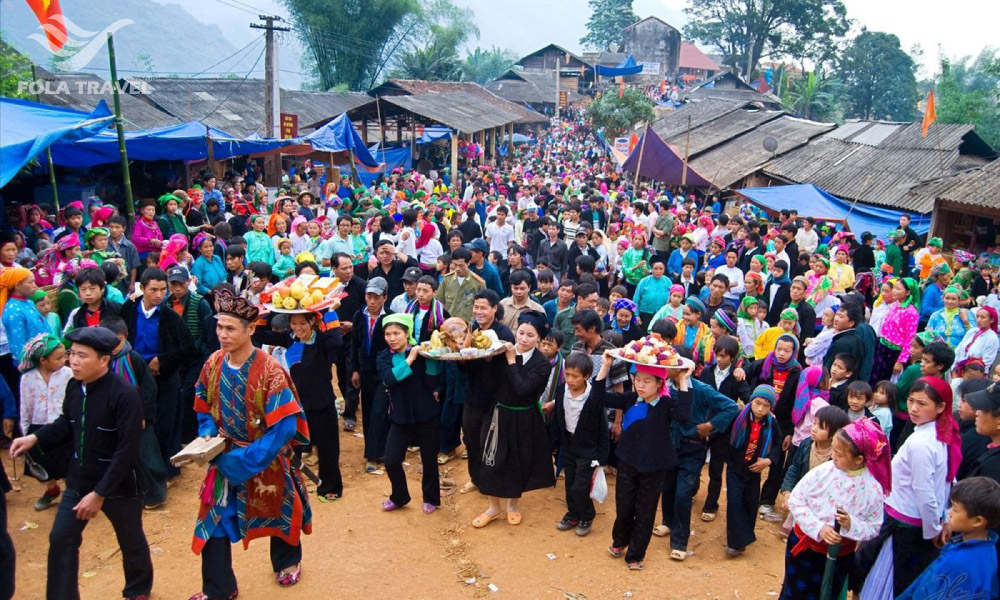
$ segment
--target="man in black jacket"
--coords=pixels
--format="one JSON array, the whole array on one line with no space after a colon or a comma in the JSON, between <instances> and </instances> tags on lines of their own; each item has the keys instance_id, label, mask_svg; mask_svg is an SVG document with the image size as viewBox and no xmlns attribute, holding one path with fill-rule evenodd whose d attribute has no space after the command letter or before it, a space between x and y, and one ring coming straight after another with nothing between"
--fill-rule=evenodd
<instances>
[{"instance_id":1,"label":"man in black jacket","mask_svg":"<svg viewBox=\"0 0 1000 600\"><path fill-rule=\"evenodd\" d=\"M365 291L365 306L353 316L350 350L347 367L351 374L351 386L358 391L362 412L362 423L364 435L364 455L367 461L366 470L372 471L376 470L375 463L383 461L386 440L388 432L388 406L375 406L376 388L380 383L376 366L376 359L380 351L387 347L383 334L382 317L386 314L384 308L387 297L387 284L384 278L374 277L368 281Z\"/></svg>"},{"instance_id":2,"label":"man in black jacket","mask_svg":"<svg viewBox=\"0 0 1000 600\"><path fill-rule=\"evenodd\" d=\"M559 224L550 220L542 219L547 222L542 226L542 230L546 231L547 237L540 242L536 259L536 264L543 262L548 265L549 269L561 280L568 270L567 259L568 249L565 242L558 238L559 228Z\"/></svg>"},{"instance_id":3,"label":"man in black jacket","mask_svg":"<svg viewBox=\"0 0 1000 600\"><path fill-rule=\"evenodd\" d=\"M357 266L359 276L365 277L369 281L377 277L383 278L387 284L387 293L390 300L404 293L402 278L407 268L419 266L416 260L401 252L397 252L395 246L390 239L380 239L375 245L374 253L375 257L375 263L373 267L371 262Z\"/></svg>"},{"instance_id":4,"label":"man in black jacket","mask_svg":"<svg viewBox=\"0 0 1000 600\"><path fill-rule=\"evenodd\" d=\"M13 440L10 450L12 457L20 456L37 444L43 449L73 443L74 457L69 466L65 491L59 504L51 532L48 559L47 599L55 600L79 598L78 582L79 554L83 531L89 521L103 511L113 525L120 546L125 574L124 598L147 600L153 581L153 571L148 544L142 528L142 507L137 496L134 471L139 455L143 408L139 393L109 370L110 354L118 344L118 337L103 327L88 327L70 332L66 338L73 343L69 353L69 363L74 378L68 383L62 413L56 420L31 435Z\"/></svg>"},{"instance_id":5,"label":"man in black jacket","mask_svg":"<svg viewBox=\"0 0 1000 600\"><path fill-rule=\"evenodd\" d=\"M167 275L162 269L150 268L143 272L141 280L142 297L138 301L130 299L122 306L121 317L125 320L129 333L129 341L134 349L148 364L155 378L158 389L156 431L163 460L168 466L168 478L179 475L179 469L169 464L169 459L180 450L182 442L182 427L183 410L181 394L181 369L196 352L196 347L184 319L163 302L167 291Z\"/></svg>"},{"instance_id":6,"label":"man in black jacket","mask_svg":"<svg viewBox=\"0 0 1000 600\"><path fill-rule=\"evenodd\" d=\"M344 296L337 311L341 326L340 332L343 343L341 354L336 364L339 388L344 402L344 430L350 432L355 431L357 410L359 402L358 391L350 385L350 371L347 367L347 359L350 349L355 316L365 305L365 280L354 274L354 267L351 257L345 253L334 253L330 259L333 272L340 282L345 282Z\"/></svg>"},{"instance_id":7,"label":"man in black jacket","mask_svg":"<svg viewBox=\"0 0 1000 600\"><path fill-rule=\"evenodd\" d=\"M844 302L834 315L833 327L836 332L833 337L824 359L823 366L829 371L835 359L838 354L848 354L860 362L865 354L861 339L856 330L858 323L863 321L863 315L862 308L854 302ZM859 369L854 369L852 374L848 379L848 383L859 380Z\"/></svg>"}]
</instances>

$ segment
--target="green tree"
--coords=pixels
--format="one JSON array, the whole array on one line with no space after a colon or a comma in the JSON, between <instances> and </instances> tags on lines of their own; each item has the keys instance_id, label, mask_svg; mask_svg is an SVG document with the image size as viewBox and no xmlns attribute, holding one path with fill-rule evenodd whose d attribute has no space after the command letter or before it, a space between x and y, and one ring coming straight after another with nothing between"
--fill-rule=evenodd
<instances>
[{"instance_id":1,"label":"green tree","mask_svg":"<svg viewBox=\"0 0 1000 600\"><path fill-rule=\"evenodd\" d=\"M846 35L850 25L843 2L839 0L692 0L685 10L690 22L685 29L685 37L715 48L723 55L725 64L748 80L752 76L761 60L768 57L793 56L807 58L818 64L828 61L835 53L836 41Z\"/></svg>"},{"instance_id":2,"label":"green tree","mask_svg":"<svg viewBox=\"0 0 1000 600\"><path fill-rule=\"evenodd\" d=\"M442 80L460 80L462 63L458 51L459 47L472 37L478 38L480 32L474 21L474 14L470 9L457 7L451 0L426 0L421 9L414 17L412 31L402 42L403 50L391 61L394 65L391 76L413 79Z\"/></svg>"},{"instance_id":3,"label":"green tree","mask_svg":"<svg viewBox=\"0 0 1000 600\"><path fill-rule=\"evenodd\" d=\"M316 79L316 88L326 90L343 83L353 90L368 90L379 78L384 68L402 47L416 26L415 20L407 18L420 14L420 6L416 0L368 0L361 2L354 0L282 0L292 15L292 22L306 50L304 62Z\"/></svg>"},{"instance_id":4,"label":"green tree","mask_svg":"<svg viewBox=\"0 0 1000 600\"><path fill-rule=\"evenodd\" d=\"M589 105L587 109L587 115L595 129L603 129L607 137L619 137L641 122L651 122L654 118L653 102L639 90L630 87L625 89L620 98L618 90L611 89Z\"/></svg>"},{"instance_id":5,"label":"green tree","mask_svg":"<svg viewBox=\"0 0 1000 600\"><path fill-rule=\"evenodd\" d=\"M468 53L462 64L463 80L471 81L482 84L492 81L511 68L519 57L511 50L494 46L488 50L477 46L474 51Z\"/></svg>"},{"instance_id":6,"label":"green tree","mask_svg":"<svg viewBox=\"0 0 1000 600\"><path fill-rule=\"evenodd\" d=\"M916 66L913 60L901 47L898 37L889 33L863 30L848 46L840 59L839 77L845 84L847 104L845 115L852 118L903 121L910 121L917 117L917 97Z\"/></svg>"},{"instance_id":7,"label":"green tree","mask_svg":"<svg viewBox=\"0 0 1000 600\"><path fill-rule=\"evenodd\" d=\"M939 123L972 124L979 135L994 148L1000 147L1000 63L995 49L987 48L973 61L969 56L953 62L947 59L941 60L941 71L936 80L936 111Z\"/></svg>"},{"instance_id":8,"label":"green tree","mask_svg":"<svg viewBox=\"0 0 1000 600\"><path fill-rule=\"evenodd\" d=\"M31 61L25 56L17 51L3 40L3 36L0 32L0 96L4 97L34 100L34 95L28 92L21 83L30 83L32 79Z\"/></svg>"},{"instance_id":9,"label":"green tree","mask_svg":"<svg viewBox=\"0 0 1000 600\"><path fill-rule=\"evenodd\" d=\"M785 109L805 119L809 119L828 122L835 120L840 107L837 99L842 89L842 84L837 78L818 70L815 70L795 78L788 84L782 97L782 103Z\"/></svg>"},{"instance_id":10,"label":"green tree","mask_svg":"<svg viewBox=\"0 0 1000 600\"><path fill-rule=\"evenodd\" d=\"M587 0L591 10L591 16L587 23L587 33L579 42L589 48L599 50L606 50L612 45L616 46L622 42L622 29L639 21L639 17L633 10L633 0Z\"/></svg>"}]
</instances>

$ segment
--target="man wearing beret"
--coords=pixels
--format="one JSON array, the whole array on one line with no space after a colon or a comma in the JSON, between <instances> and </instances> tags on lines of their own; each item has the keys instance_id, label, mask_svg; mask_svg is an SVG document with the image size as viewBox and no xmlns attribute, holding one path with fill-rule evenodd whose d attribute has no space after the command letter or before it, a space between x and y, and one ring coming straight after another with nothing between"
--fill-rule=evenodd
<instances>
[{"instance_id":1,"label":"man wearing beret","mask_svg":"<svg viewBox=\"0 0 1000 600\"><path fill-rule=\"evenodd\" d=\"M102 326L72 330L66 337L72 344L69 353L69 364L74 376L67 386L62 413L56 420L33 434L13 440L10 450L12 458L22 455L36 445L44 449L72 442L74 451L66 480L66 490L61 499L49 538L47 596L49 600L78 599L79 550L83 531L89 521L103 511L112 524L121 550L125 578L124 597L135 600L148 600L153 580L153 571L148 544L142 528L142 507L137 493L135 469L139 454L143 409L139 393L109 370L110 355L119 342L115 334Z\"/></svg>"}]
</instances>

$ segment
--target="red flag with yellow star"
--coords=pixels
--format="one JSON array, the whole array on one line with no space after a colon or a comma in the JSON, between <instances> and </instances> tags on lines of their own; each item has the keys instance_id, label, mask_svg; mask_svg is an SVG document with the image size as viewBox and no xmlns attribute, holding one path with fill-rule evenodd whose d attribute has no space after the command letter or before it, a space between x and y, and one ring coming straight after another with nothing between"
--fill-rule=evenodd
<instances>
[{"instance_id":1,"label":"red flag with yellow star","mask_svg":"<svg viewBox=\"0 0 1000 600\"><path fill-rule=\"evenodd\" d=\"M53 52L60 50L63 46L68 37L67 31L63 19L63 14L58 0L25 0L35 15L44 30L50 46Z\"/></svg>"}]
</instances>

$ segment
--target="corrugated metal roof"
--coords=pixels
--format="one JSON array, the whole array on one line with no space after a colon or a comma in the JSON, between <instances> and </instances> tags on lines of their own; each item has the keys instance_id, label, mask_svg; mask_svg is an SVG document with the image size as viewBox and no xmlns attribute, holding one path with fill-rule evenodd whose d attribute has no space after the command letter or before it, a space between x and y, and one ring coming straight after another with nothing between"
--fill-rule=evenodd
<instances>
[{"instance_id":1,"label":"corrugated metal roof","mask_svg":"<svg viewBox=\"0 0 1000 600\"><path fill-rule=\"evenodd\" d=\"M721 188L730 187L758 169L772 158L772 153L764 149L763 143L766 138L771 137L779 143L775 154L779 156L801 146L835 127L833 123L823 123L801 119L785 115L781 115L740 136L726 142L698 156L691 161L691 166Z\"/></svg>"},{"instance_id":2,"label":"corrugated metal roof","mask_svg":"<svg viewBox=\"0 0 1000 600\"><path fill-rule=\"evenodd\" d=\"M455 82L391 79L369 91L369 96L380 96L387 98L382 93L387 90L395 90L399 93L413 95L428 95L458 93L465 93L477 98L480 103L485 102L500 110L517 115L516 122L526 124L548 122L548 118L534 111L499 97L485 88L473 82Z\"/></svg>"},{"instance_id":3,"label":"corrugated metal roof","mask_svg":"<svg viewBox=\"0 0 1000 600\"><path fill-rule=\"evenodd\" d=\"M730 140L756 128L762 124L780 117L783 113L779 111L745 110L735 110L692 129L690 133L689 156L693 156L710 149L715 146ZM688 136L686 130L664 140L683 156Z\"/></svg>"},{"instance_id":4,"label":"corrugated metal roof","mask_svg":"<svg viewBox=\"0 0 1000 600\"><path fill-rule=\"evenodd\" d=\"M852 137L848 140L854 143L872 146L878 146L890 136L900 130L904 126L901 124L875 123Z\"/></svg>"},{"instance_id":5,"label":"corrugated metal roof","mask_svg":"<svg viewBox=\"0 0 1000 600\"><path fill-rule=\"evenodd\" d=\"M281 99L281 112L297 114L299 127L327 118L337 116L372 100L367 94L359 92L318 92L282 89L280 93Z\"/></svg>"},{"instance_id":6,"label":"corrugated metal roof","mask_svg":"<svg viewBox=\"0 0 1000 600\"><path fill-rule=\"evenodd\" d=\"M391 96L383 97L382 101L399 107L462 132L476 132L518 121L518 114L500 109L490 103L484 103L473 95L462 92L456 93L436 93L432 94Z\"/></svg>"},{"instance_id":7,"label":"corrugated metal roof","mask_svg":"<svg viewBox=\"0 0 1000 600\"><path fill-rule=\"evenodd\" d=\"M89 112L103 99L113 111L114 104L110 84L95 74L78 72L69 73L59 72L52 72L40 67L36 67L36 76L41 80L49 82L44 89L56 92L51 94L41 93L39 99L42 103ZM120 102L125 130L144 129L178 124L181 120L139 99L120 92Z\"/></svg>"},{"instance_id":8,"label":"corrugated metal roof","mask_svg":"<svg viewBox=\"0 0 1000 600\"><path fill-rule=\"evenodd\" d=\"M862 136L872 127L886 123L874 123L862 128L859 123L850 123L840 128L850 127L850 136L828 134L766 164L762 169L765 174L798 183L812 183L841 198L928 214L933 208L935 196L924 184L953 176L958 166L972 159L989 160L996 155L967 125L942 125L940 131L940 151L934 135L923 138L920 131L921 123L895 124L895 131L875 146L855 143L859 131ZM848 141L836 138L845 136Z\"/></svg>"},{"instance_id":9,"label":"corrugated metal roof","mask_svg":"<svg viewBox=\"0 0 1000 600\"><path fill-rule=\"evenodd\" d=\"M557 102L556 83L555 72L534 72L510 70L495 81L485 84L487 90L505 100L520 104L553 104ZM578 102L584 98L574 89L560 88L568 93L568 102Z\"/></svg>"},{"instance_id":10,"label":"corrugated metal roof","mask_svg":"<svg viewBox=\"0 0 1000 600\"><path fill-rule=\"evenodd\" d=\"M938 182L917 188L916 192L922 195L929 195L941 200L962 204L1000 210L1000 160L995 160L982 167L961 173Z\"/></svg>"},{"instance_id":11,"label":"corrugated metal roof","mask_svg":"<svg viewBox=\"0 0 1000 600\"><path fill-rule=\"evenodd\" d=\"M656 120L653 124L653 129L661 138L665 140L684 132L690 127L695 128L745 107L747 103L718 99L707 99L695 102L688 102L678 109L668 113ZM687 117L691 118L690 125Z\"/></svg>"},{"instance_id":12,"label":"corrugated metal roof","mask_svg":"<svg viewBox=\"0 0 1000 600\"><path fill-rule=\"evenodd\" d=\"M845 140L870 126L873 123L867 122L848 122L825 135L825 137L834 139Z\"/></svg>"}]
</instances>

